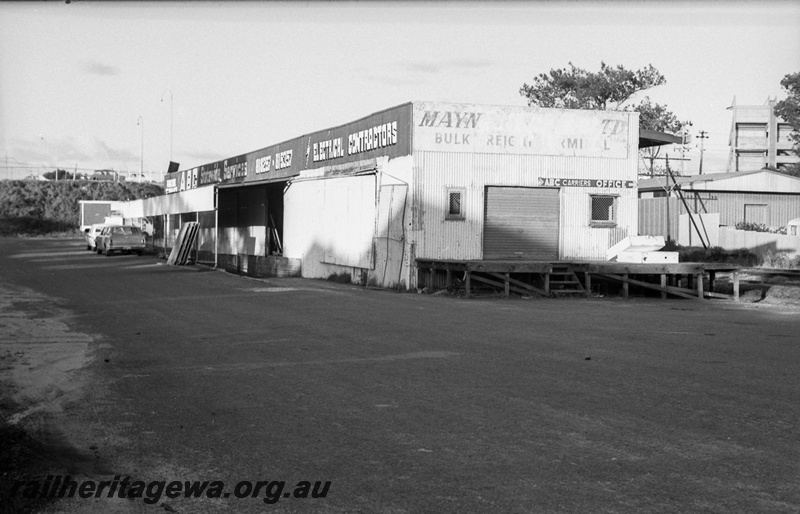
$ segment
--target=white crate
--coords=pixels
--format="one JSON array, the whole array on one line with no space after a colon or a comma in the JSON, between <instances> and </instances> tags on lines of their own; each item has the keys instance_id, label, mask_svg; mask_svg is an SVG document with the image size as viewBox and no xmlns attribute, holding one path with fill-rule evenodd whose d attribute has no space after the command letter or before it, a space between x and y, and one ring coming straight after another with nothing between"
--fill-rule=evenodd
<instances>
[{"instance_id":1,"label":"white crate","mask_svg":"<svg viewBox=\"0 0 800 514\"><path fill-rule=\"evenodd\" d=\"M617 255L616 262L637 263L678 263L678 252L651 251L653 252L622 252Z\"/></svg>"},{"instance_id":2,"label":"white crate","mask_svg":"<svg viewBox=\"0 0 800 514\"><path fill-rule=\"evenodd\" d=\"M607 260L612 261L622 252L651 252L659 250L665 246L665 241L663 236L628 236L607 250L606 255Z\"/></svg>"}]
</instances>

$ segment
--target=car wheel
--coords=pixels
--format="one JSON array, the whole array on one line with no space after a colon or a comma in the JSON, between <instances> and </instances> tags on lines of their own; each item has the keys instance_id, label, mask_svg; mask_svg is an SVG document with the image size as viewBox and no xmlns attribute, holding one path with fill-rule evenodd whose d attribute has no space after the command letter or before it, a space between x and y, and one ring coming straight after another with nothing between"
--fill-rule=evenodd
<instances>
[{"instance_id":1,"label":"car wheel","mask_svg":"<svg viewBox=\"0 0 800 514\"><path fill-rule=\"evenodd\" d=\"M137 256L142 256L143 252L142 251L138 251L136 252Z\"/></svg>"},{"instance_id":2,"label":"car wheel","mask_svg":"<svg viewBox=\"0 0 800 514\"><path fill-rule=\"evenodd\" d=\"M92 250L92 247L89 245L87 245L86 249L88 250Z\"/></svg>"},{"instance_id":3,"label":"car wheel","mask_svg":"<svg viewBox=\"0 0 800 514\"><path fill-rule=\"evenodd\" d=\"M108 258L111 254L111 250L110 249L106 247L105 250L105 254Z\"/></svg>"},{"instance_id":4,"label":"car wheel","mask_svg":"<svg viewBox=\"0 0 800 514\"><path fill-rule=\"evenodd\" d=\"M98 247L96 247L95 250L97 254L101 254L102 252L102 250Z\"/></svg>"}]
</instances>

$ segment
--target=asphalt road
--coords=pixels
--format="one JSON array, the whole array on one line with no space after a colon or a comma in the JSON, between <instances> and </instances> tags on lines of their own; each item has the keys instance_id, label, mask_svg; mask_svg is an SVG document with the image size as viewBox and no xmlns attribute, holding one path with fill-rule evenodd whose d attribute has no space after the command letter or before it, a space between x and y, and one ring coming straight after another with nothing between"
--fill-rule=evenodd
<instances>
[{"instance_id":1,"label":"asphalt road","mask_svg":"<svg viewBox=\"0 0 800 514\"><path fill-rule=\"evenodd\" d=\"M299 279L250 279L217 271L169 267L152 256L96 256L76 240L0 239L0 288L7 290L5 349L4 419L10 443L35 448L35 456L11 471L28 477L61 474L108 480L117 475L143 481L221 480L229 493L239 481L286 481L286 492L302 481L331 482L325 498L282 497L272 505L259 498L163 498L157 501L73 498L34 506L45 512L382 512L800 512L800 343L800 310L721 301L638 299L463 299L372 290L350 285ZM72 348L81 358L33 365L38 326L49 326L48 352ZM7 328L24 318L33 332L23 338ZM40 377L25 385L26 372Z\"/></svg>"}]
</instances>

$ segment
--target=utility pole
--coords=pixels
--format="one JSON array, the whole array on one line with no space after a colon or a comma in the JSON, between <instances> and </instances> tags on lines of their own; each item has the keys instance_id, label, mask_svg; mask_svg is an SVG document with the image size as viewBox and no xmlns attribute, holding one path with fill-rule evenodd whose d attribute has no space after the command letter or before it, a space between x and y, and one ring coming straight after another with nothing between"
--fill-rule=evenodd
<instances>
[{"instance_id":1,"label":"utility pole","mask_svg":"<svg viewBox=\"0 0 800 514\"><path fill-rule=\"evenodd\" d=\"M701 130L699 135L697 136L700 140L700 157L699 170L699 174L702 174L703 166L704 141L704 140L710 137L706 135L708 131Z\"/></svg>"},{"instance_id":2,"label":"utility pole","mask_svg":"<svg viewBox=\"0 0 800 514\"><path fill-rule=\"evenodd\" d=\"M139 116L136 124L141 126L141 158L140 175L143 175L143 137L144 125L143 116ZM130 172L128 172L129 178L130 176Z\"/></svg>"},{"instance_id":3,"label":"utility pole","mask_svg":"<svg viewBox=\"0 0 800 514\"><path fill-rule=\"evenodd\" d=\"M692 121L688 121L683 124L681 131L681 136L682 140L681 147L681 175L685 177L685 167L684 163L686 159L685 158L686 146L689 142L690 135L687 127L692 127Z\"/></svg>"}]
</instances>

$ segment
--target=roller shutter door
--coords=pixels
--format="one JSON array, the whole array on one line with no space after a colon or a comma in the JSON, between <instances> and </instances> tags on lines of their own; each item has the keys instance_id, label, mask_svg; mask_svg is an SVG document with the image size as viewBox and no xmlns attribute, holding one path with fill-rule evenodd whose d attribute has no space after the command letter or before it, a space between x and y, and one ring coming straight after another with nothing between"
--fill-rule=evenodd
<instances>
[{"instance_id":1,"label":"roller shutter door","mask_svg":"<svg viewBox=\"0 0 800 514\"><path fill-rule=\"evenodd\" d=\"M559 243L559 190L550 188L498 187L486 187L484 227L484 259L558 260Z\"/></svg>"}]
</instances>

